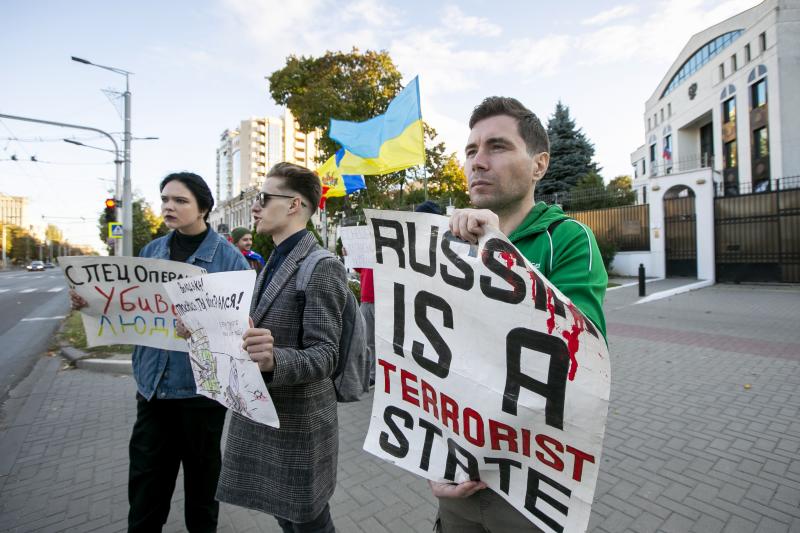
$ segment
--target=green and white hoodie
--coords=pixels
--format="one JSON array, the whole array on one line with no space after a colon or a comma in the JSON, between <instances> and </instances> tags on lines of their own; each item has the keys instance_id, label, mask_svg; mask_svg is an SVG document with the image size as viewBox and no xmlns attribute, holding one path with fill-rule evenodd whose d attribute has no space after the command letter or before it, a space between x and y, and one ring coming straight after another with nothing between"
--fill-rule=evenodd
<instances>
[{"instance_id":1,"label":"green and white hoodie","mask_svg":"<svg viewBox=\"0 0 800 533\"><path fill-rule=\"evenodd\" d=\"M543 202L538 201L520 225L509 235L509 239L531 263L576 306L599 330L606 337L606 326L602 305L608 282L608 278L595 237L588 227L565 214L560 207L554 205L548 206Z\"/></svg>"}]
</instances>

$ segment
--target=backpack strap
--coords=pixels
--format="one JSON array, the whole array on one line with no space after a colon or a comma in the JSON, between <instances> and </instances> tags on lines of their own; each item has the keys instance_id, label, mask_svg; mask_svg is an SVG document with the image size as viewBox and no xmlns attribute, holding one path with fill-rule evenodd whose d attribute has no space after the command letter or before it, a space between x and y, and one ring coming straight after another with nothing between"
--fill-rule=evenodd
<instances>
[{"instance_id":1,"label":"backpack strap","mask_svg":"<svg viewBox=\"0 0 800 533\"><path fill-rule=\"evenodd\" d=\"M331 252L323 248L317 248L308 254L301 262L296 275L296 297L298 304L300 318L298 336L298 344L302 350L303 345L302 341L303 335L303 316L306 300L306 296L305 292L315 268L320 261L327 257L334 257Z\"/></svg>"},{"instance_id":2,"label":"backpack strap","mask_svg":"<svg viewBox=\"0 0 800 533\"><path fill-rule=\"evenodd\" d=\"M562 223L570 219L566 218L557 220L552 223L546 228L546 232L549 242L550 252L550 256L548 274L549 276L549 272L552 272L553 264L554 249L552 235L555 229Z\"/></svg>"}]
</instances>

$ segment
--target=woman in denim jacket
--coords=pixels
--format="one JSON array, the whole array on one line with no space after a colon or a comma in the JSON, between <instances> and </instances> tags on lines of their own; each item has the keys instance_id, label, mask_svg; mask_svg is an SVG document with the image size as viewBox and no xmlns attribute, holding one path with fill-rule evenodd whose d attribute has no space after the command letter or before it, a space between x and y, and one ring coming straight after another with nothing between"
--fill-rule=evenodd
<instances>
[{"instance_id":1,"label":"woman in denim jacket","mask_svg":"<svg viewBox=\"0 0 800 533\"><path fill-rule=\"evenodd\" d=\"M220 444L226 410L224 406L208 398L197 395L188 353L136 346L132 356L133 370L137 386L137 416L130 439L129 500L128 531L159 532L167 519L179 466L183 463L186 529L191 532L216 531L219 504L214 498L221 465ZM163 219L172 232L147 244L140 252L141 257L180 261L200 266L210 273L249 269L240 251L207 225L207 220L214 202L211 192L202 177L191 173L177 173L166 176L160 183ZM82 307L86 303L73 293L73 308Z\"/></svg>"}]
</instances>

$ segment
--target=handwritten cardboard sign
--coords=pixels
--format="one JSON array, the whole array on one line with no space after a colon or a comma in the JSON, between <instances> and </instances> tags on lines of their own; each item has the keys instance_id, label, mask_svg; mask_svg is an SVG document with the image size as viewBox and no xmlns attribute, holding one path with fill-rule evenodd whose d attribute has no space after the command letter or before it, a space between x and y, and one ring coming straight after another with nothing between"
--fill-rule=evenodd
<instances>
[{"instance_id":1,"label":"handwritten cardboard sign","mask_svg":"<svg viewBox=\"0 0 800 533\"><path fill-rule=\"evenodd\" d=\"M185 263L155 259L124 257L70 256L58 258L69 286L88 302L88 306L80 311L89 346L120 344L133 344L171 350L186 351L186 342L175 334L176 315L161 284L176 279L200 275L205 272L202 268Z\"/></svg>"},{"instance_id":2,"label":"handwritten cardboard sign","mask_svg":"<svg viewBox=\"0 0 800 533\"><path fill-rule=\"evenodd\" d=\"M257 422L274 427L279 427L277 414L258 366L242 348L242 335L248 327L249 311L255 279L255 271L247 270L209 274L186 279L177 280L164 284L164 288L184 324L192 333L188 341L189 355L198 393L219 402L232 410Z\"/></svg>"},{"instance_id":3,"label":"handwritten cardboard sign","mask_svg":"<svg viewBox=\"0 0 800 533\"><path fill-rule=\"evenodd\" d=\"M342 240L342 245L346 249L345 264L347 268L373 268L375 252L371 229L367 226L344 226L339 228L340 236Z\"/></svg>"},{"instance_id":4,"label":"handwritten cardboard sign","mask_svg":"<svg viewBox=\"0 0 800 533\"><path fill-rule=\"evenodd\" d=\"M449 231L445 216L368 210L367 215L375 246L374 274L376 302L377 377L371 421L364 449L422 477L438 481L482 480L545 532L579 532L587 529L600 461L610 387L609 353L603 338L594 325L499 232L489 232L476 247L455 239Z\"/></svg>"}]
</instances>

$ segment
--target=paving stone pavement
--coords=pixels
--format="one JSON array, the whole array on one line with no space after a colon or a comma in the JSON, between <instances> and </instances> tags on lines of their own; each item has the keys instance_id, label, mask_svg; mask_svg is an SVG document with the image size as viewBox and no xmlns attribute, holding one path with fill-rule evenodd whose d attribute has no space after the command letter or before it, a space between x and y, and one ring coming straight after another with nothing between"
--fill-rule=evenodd
<instances>
[{"instance_id":1,"label":"paving stone pavement","mask_svg":"<svg viewBox=\"0 0 800 533\"><path fill-rule=\"evenodd\" d=\"M612 362L611 402L599 480L589 531L601 533L642 532L800 532L800 294L800 287L720 285L655 302L634 306L636 286L609 292L606 304ZM131 377L63 369L60 359L44 357L4 405L0 428L0 531L124 531L126 524L127 443L135 416L134 387ZM360 450L369 420L370 400L340 406L340 451L338 485L330 507L339 532L430 532L436 507L425 482ZM275 521L267 515L222 504L220 532L280 532ZM166 532L183 531L183 490L179 479Z\"/></svg>"}]
</instances>

